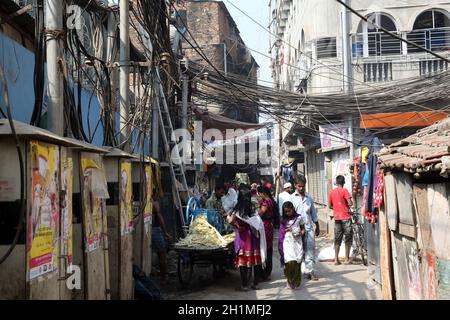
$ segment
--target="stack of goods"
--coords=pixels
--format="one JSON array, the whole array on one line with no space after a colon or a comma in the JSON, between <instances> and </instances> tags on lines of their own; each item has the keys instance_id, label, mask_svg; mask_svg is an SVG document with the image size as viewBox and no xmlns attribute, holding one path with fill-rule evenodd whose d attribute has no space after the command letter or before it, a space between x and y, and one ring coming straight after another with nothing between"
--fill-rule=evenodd
<instances>
[{"instance_id":1,"label":"stack of goods","mask_svg":"<svg viewBox=\"0 0 450 320\"><path fill-rule=\"evenodd\" d=\"M210 248L225 247L234 240L234 234L223 237L220 234L212 225L207 222L207 216L202 214L197 217L192 224L189 229L188 235L183 239L182 239L175 245L182 247L193 247Z\"/></svg>"}]
</instances>

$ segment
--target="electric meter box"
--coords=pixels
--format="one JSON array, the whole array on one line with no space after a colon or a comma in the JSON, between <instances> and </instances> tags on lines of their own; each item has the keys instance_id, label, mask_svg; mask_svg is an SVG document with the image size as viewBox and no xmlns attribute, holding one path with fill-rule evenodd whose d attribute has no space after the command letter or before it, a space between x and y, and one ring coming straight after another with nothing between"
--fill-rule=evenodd
<instances>
[{"instance_id":1,"label":"electric meter box","mask_svg":"<svg viewBox=\"0 0 450 320\"><path fill-rule=\"evenodd\" d=\"M109 198L106 203L109 246L109 263L110 281L111 299L116 300L132 300L134 296L134 281L132 272L133 260L133 239L134 225L133 223L132 160L136 160L136 157L119 149L113 148L109 148L109 152L105 156L105 161L106 177L108 188Z\"/></svg>"},{"instance_id":2,"label":"electric meter box","mask_svg":"<svg viewBox=\"0 0 450 320\"><path fill-rule=\"evenodd\" d=\"M69 266L73 265L73 251L76 241L73 237L72 218L73 210L73 191L77 186L77 169L74 160L74 150L95 150L95 147L84 144L76 140L61 137L46 130L16 121L13 122L16 135L13 134L8 120L0 120L0 148L2 156L2 164L0 168L0 258L10 252L7 258L0 266L0 299L50 299L59 300L72 298L71 288L67 285L70 274ZM16 147L16 137L23 159L23 169L22 170ZM21 186L25 192L21 198ZM24 178L21 183L21 172ZM21 225L21 211L23 216Z\"/></svg>"}]
</instances>

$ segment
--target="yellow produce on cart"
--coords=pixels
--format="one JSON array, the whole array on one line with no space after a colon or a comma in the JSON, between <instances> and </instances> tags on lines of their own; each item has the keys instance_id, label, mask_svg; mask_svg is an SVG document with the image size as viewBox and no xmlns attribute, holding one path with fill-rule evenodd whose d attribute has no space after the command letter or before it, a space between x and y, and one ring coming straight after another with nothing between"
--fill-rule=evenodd
<instances>
[{"instance_id":1,"label":"yellow produce on cart","mask_svg":"<svg viewBox=\"0 0 450 320\"><path fill-rule=\"evenodd\" d=\"M207 221L207 216L202 214L197 217L189 228L189 231L187 236L179 241L175 246L179 247L202 248L210 248L225 247L234 241L234 233L229 235L223 236Z\"/></svg>"}]
</instances>

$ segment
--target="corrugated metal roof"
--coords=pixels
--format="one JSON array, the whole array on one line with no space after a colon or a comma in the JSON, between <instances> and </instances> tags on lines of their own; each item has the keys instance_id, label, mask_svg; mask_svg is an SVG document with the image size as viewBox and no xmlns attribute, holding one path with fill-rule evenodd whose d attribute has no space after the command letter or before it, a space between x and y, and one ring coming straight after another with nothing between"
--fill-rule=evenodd
<instances>
[{"instance_id":1,"label":"corrugated metal roof","mask_svg":"<svg viewBox=\"0 0 450 320\"><path fill-rule=\"evenodd\" d=\"M447 118L433 125L420 130L415 134L382 149L378 154L380 164L381 168L388 168L394 170L401 170L413 173L418 172L439 172L441 176L448 178L450 175L450 118Z\"/></svg>"}]
</instances>

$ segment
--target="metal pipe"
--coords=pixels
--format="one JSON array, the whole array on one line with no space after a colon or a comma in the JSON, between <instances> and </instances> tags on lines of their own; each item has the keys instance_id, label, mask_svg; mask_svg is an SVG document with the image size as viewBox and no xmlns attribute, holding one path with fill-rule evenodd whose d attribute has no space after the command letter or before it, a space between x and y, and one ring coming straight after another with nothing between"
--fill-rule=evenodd
<instances>
[{"instance_id":1,"label":"metal pipe","mask_svg":"<svg viewBox=\"0 0 450 320\"><path fill-rule=\"evenodd\" d=\"M159 160L159 115L158 111L160 107L160 102L159 98L160 98L158 87L157 88L158 84L155 76L153 86L154 90L153 90L155 95L154 97L154 101L152 111L152 124L151 128L152 132L152 140L151 138L152 143L151 148L152 146L152 157L157 160Z\"/></svg>"},{"instance_id":2,"label":"metal pipe","mask_svg":"<svg viewBox=\"0 0 450 320\"><path fill-rule=\"evenodd\" d=\"M226 44L225 42L223 43L224 49L224 71L226 77L227 75L227 48Z\"/></svg>"},{"instance_id":3,"label":"metal pipe","mask_svg":"<svg viewBox=\"0 0 450 320\"><path fill-rule=\"evenodd\" d=\"M61 69L59 64L62 58L61 51L61 42L60 38L63 27L63 10L62 1L58 0L46 0L46 13L45 17L47 57L47 63L48 85L47 89L48 99L48 108L47 112L48 122L48 129L54 133L62 136L64 132L63 101L63 81Z\"/></svg>"},{"instance_id":4,"label":"metal pipe","mask_svg":"<svg viewBox=\"0 0 450 320\"><path fill-rule=\"evenodd\" d=\"M120 0L120 67L119 72L120 92L119 90L120 98L120 142L125 144L122 147L125 152L130 152L130 144L131 138L129 138L131 132L129 124L129 75L130 53L129 26L129 0Z\"/></svg>"},{"instance_id":5,"label":"metal pipe","mask_svg":"<svg viewBox=\"0 0 450 320\"><path fill-rule=\"evenodd\" d=\"M183 74L182 79L182 121L181 126L184 130L185 129L187 128L188 118L188 97L189 83L189 79L187 74Z\"/></svg>"}]
</instances>

